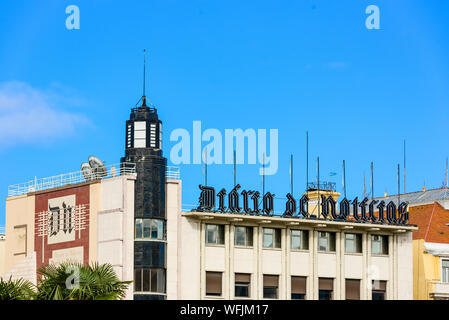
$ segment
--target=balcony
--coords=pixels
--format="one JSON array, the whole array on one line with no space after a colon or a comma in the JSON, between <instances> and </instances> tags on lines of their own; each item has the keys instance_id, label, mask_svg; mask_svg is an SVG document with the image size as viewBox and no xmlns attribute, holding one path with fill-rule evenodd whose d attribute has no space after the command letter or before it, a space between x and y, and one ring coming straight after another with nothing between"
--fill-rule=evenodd
<instances>
[{"instance_id":1,"label":"balcony","mask_svg":"<svg viewBox=\"0 0 449 320\"><path fill-rule=\"evenodd\" d=\"M429 296L437 300L449 300L449 283L446 283L437 281L433 281L429 283Z\"/></svg>"}]
</instances>

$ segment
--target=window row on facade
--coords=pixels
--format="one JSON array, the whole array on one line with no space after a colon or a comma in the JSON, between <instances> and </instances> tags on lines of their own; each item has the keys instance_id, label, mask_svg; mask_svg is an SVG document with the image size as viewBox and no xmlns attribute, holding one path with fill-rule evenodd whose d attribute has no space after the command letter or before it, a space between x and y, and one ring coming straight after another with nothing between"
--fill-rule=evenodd
<instances>
[{"instance_id":1,"label":"window row on facade","mask_svg":"<svg viewBox=\"0 0 449 320\"><path fill-rule=\"evenodd\" d=\"M290 250L309 250L309 230L290 229ZM253 227L245 226L234 226L234 246L253 247ZM206 224L206 244L220 245L224 245L224 233L225 235L224 225L216 224ZM282 244L281 237L281 228L269 228L263 227L263 238L262 242L264 248L281 248ZM318 231L318 251L327 252L336 252L336 232ZM362 233L344 233L344 244L346 253L362 253ZM388 236L384 235L379 235L371 234L371 254L388 255Z\"/></svg>"},{"instance_id":2,"label":"window row on facade","mask_svg":"<svg viewBox=\"0 0 449 320\"><path fill-rule=\"evenodd\" d=\"M234 298L257 298L251 291L251 274L239 273L235 273L234 294ZM222 278L224 273L207 271L206 274L206 296L213 297L221 297L223 293ZM271 275L263 274L263 299L279 299L279 275ZM291 294L290 298L293 300L305 300L307 296L307 284L308 278L301 276L290 276L291 286ZM334 300L334 278L318 278L318 300ZM361 294L361 279L345 279L345 294L346 300L360 300ZM372 280L371 297L372 300L386 300L387 281Z\"/></svg>"}]
</instances>

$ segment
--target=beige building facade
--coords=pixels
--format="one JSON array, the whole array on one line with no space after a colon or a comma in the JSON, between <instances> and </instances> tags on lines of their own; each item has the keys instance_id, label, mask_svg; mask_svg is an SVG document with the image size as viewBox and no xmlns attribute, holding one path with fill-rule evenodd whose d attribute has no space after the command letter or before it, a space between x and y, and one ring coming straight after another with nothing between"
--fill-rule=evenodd
<instances>
[{"instance_id":1,"label":"beige building facade","mask_svg":"<svg viewBox=\"0 0 449 320\"><path fill-rule=\"evenodd\" d=\"M86 264L95 262L111 264L121 280L126 281L133 280L134 238L134 190L135 172L120 172L120 168L110 167L105 177L82 182L83 176L69 183L53 183L53 187L45 188L36 181L36 187L23 188L17 184L12 190L18 195L12 195L6 199L6 237L4 249L5 267L0 277L5 278L24 278L36 284L38 276L37 269L47 264L74 261ZM133 299L133 285L131 284L126 295L127 299ZM66 181L63 174L59 180Z\"/></svg>"},{"instance_id":2,"label":"beige building facade","mask_svg":"<svg viewBox=\"0 0 449 320\"><path fill-rule=\"evenodd\" d=\"M333 299L337 300L352 299L356 300L387 299L413 299L413 269L412 232L416 227L408 225L390 225L289 217L253 215L215 212L181 212L181 181L169 181L167 188L168 247L167 260L167 299Z\"/></svg>"}]
</instances>

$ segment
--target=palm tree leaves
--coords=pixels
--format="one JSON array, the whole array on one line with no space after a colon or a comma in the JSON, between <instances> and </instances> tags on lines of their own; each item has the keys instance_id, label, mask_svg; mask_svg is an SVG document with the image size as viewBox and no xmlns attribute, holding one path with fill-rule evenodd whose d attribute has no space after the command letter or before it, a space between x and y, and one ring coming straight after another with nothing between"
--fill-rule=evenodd
<instances>
[{"instance_id":1,"label":"palm tree leaves","mask_svg":"<svg viewBox=\"0 0 449 320\"><path fill-rule=\"evenodd\" d=\"M30 300L34 298L35 294L34 288L35 289L34 285L30 282L21 278L14 280L10 277L8 281L4 281L3 279L0 279L0 300Z\"/></svg>"},{"instance_id":2,"label":"palm tree leaves","mask_svg":"<svg viewBox=\"0 0 449 320\"><path fill-rule=\"evenodd\" d=\"M130 281L120 281L111 264L101 264L96 263L85 266L79 263L73 262L68 262L57 265L50 264L38 269L38 273L42 276L37 287L38 289L37 299L50 300L116 300L124 298Z\"/></svg>"}]
</instances>

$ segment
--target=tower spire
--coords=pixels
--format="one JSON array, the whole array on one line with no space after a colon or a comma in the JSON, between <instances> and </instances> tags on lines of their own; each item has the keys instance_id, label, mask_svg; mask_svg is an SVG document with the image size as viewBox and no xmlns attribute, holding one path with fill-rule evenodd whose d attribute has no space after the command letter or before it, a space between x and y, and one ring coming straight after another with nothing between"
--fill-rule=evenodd
<instances>
[{"instance_id":1,"label":"tower spire","mask_svg":"<svg viewBox=\"0 0 449 320\"><path fill-rule=\"evenodd\" d=\"M144 49L144 56L143 73L143 89L142 102L142 106L146 106L145 86L146 66L146 49Z\"/></svg>"}]
</instances>

